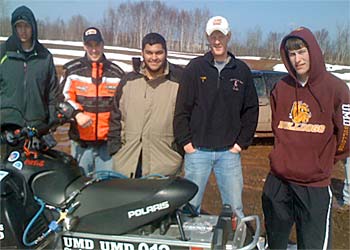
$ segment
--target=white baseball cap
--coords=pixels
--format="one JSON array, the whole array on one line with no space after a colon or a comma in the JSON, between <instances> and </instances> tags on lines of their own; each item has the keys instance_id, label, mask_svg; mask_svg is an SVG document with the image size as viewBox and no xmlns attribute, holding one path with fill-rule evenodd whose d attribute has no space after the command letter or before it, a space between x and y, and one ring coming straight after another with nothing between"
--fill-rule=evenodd
<instances>
[{"instance_id":1,"label":"white baseball cap","mask_svg":"<svg viewBox=\"0 0 350 250\"><path fill-rule=\"evenodd\" d=\"M225 35L226 35L230 32L230 28L228 22L224 17L220 16L214 16L208 20L206 27L206 32L209 37L212 33L212 32L216 31L216 30L221 32Z\"/></svg>"}]
</instances>

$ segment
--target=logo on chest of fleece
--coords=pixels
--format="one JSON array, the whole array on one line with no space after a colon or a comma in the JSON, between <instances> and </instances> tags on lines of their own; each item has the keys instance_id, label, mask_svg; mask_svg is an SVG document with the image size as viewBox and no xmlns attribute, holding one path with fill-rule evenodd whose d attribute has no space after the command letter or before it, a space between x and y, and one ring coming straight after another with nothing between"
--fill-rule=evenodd
<instances>
[{"instance_id":1,"label":"logo on chest of fleece","mask_svg":"<svg viewBox=\"0 0 350 250\"><path fill-rule=\"evenodd\" d=\"M294 101L291 110L289 114L289 118L293 121L292 122L286 121L280 121L278 127L280 129L290 130L295 131L299 131L313 133L324 133L325 131L326 126L321 124L308 124L309 121L312 116L312 113L308 104L304 102L300 101Z\"/></svg>"},{"instance_id":2,"label":"logo on chest of fleece","mask_svg":"<svg viewBox=\"0 0 350 250\"><path fill-rule=\"evenodd\" d=\"M242 85L243 85L243 81L242 81L238 79L231 78L230 80L229 80L232 85L232 89L235 91L239 91L239 86Z\"/></svg>"}]
</instances>

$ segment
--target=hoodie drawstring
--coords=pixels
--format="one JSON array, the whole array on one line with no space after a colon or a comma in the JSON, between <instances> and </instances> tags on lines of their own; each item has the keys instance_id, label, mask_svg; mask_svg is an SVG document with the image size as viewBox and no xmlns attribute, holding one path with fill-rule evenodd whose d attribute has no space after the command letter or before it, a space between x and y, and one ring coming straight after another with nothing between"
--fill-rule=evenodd
<instances>
[{"instance_id":1,"label":"hoodie drawstring","mask_svg":"<svg viewBox=\"0 0 350 250\"><path fill-rule=\"evenodd\" d=\"M298 84L296 81L295 88L295 96L296 100L295 98L296 102L296 106L297 104L296 109L297 115L299 113L299 109L298 104L299 103L298 98Z\"/></svg>"},{"instance_id":2,"label":"hoodie drawstring","mask_svg":"<svg viewBox=\"0 0 350 250\"><path fill-rule=\"evenodd\" d=\"M311 88L310 84L307 84L307 87L309 91L318 104L319 107L321 112L322 112L323 114L324 110L319 100L313 92Z\"/></svg>"},{"instance_id":3,"label":"hoodie drawstring","mask_svg":"<svg viewBox=\"0 0 350 250\"><path fill-rule=\"evenodd\" d=\"M313 92L311 88L310 84L305 84L307 85L307 89L308 89L310 93L317 103L319 107L321 112L322 112L323 114L324 110L319 100ZM296 102L297 108L296 106L297 114L299 110L298 103L298 83L296 83L295 88L295 94Z\"/></svg>"}]
</instances>

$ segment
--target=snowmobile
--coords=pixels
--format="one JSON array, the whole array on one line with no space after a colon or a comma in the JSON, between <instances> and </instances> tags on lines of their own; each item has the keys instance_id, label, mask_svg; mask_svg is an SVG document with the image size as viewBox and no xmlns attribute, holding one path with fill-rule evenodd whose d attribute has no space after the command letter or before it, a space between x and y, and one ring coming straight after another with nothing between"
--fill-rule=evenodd
<instances>
[{"instance_id":1,"label":"snowmobile","mask_svg":"<svg viewBox=\"0 0 350 250\"><path fill-rule=\"evenodd\" d=\"M51 249L74 250L90 249L111 250L158 250L181 249L252 249L256 247L260 232L259 218L255 215L237 219L229 206L224 205L220 216L197 214L188 203L196 193L198 188L195 184L181 177L173 177L138 179L122 178L116 174L85 176L83 171L71 156L63 152L53 149L56 143L49 128L41 129L30 127L15 127L7 125L1 127L1 163L0 172L1 196L0 245L2 249ZM255 232L251 237L247 237L247 223L255 224ZM67 116L68 104L60 104L60 111Z\"/></svg>"}]
</instances>

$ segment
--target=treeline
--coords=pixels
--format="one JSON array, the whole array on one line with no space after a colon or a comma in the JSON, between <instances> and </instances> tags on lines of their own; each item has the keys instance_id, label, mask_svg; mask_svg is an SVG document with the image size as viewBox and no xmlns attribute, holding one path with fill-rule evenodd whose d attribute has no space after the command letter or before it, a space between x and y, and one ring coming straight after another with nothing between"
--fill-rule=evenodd
<instances>
[{"instance_id":1,"label":"treeline","mask_svg":"<svg viewBox=\"0 0 350 250\"><path fill-rule=\"evenodd\" d=\"M56 20L38 20L39 35L40 39L45 39L75 41L81 41L82 31L90 25L99 27L103 33L106 45L122 46L132 48L140 48L142 37L149 32L157 32L162 34L167 40L169 50L184 52L199 53L205 52L208 48L207 41L205 35L205 26L207 21L212 15L208 9L203 8L199 8L192 10L183 10L167 6L166 3L157 1L142 1L138 2L128 2L122 3L115 8L110 7L105 10L102 20L92 23L85 17L81 15L72 16L68 21L60 18ZM287 33L270 32L266 35L258 25L253 29L248 31L244 35L235 33L234 27L232 27L232 37L230 45L232 51L237 55L241 55L258 56L270 58L279 58L279 45L281 40ZM321 46L327 63L350 64L350 23L338 25L336 38L332 41L328 31L324 29L313 31ZM12 33L10 25L10 14L6 13L6 0L0 0L0 36L7 36Z\"/></svg>"}]
</instances>

